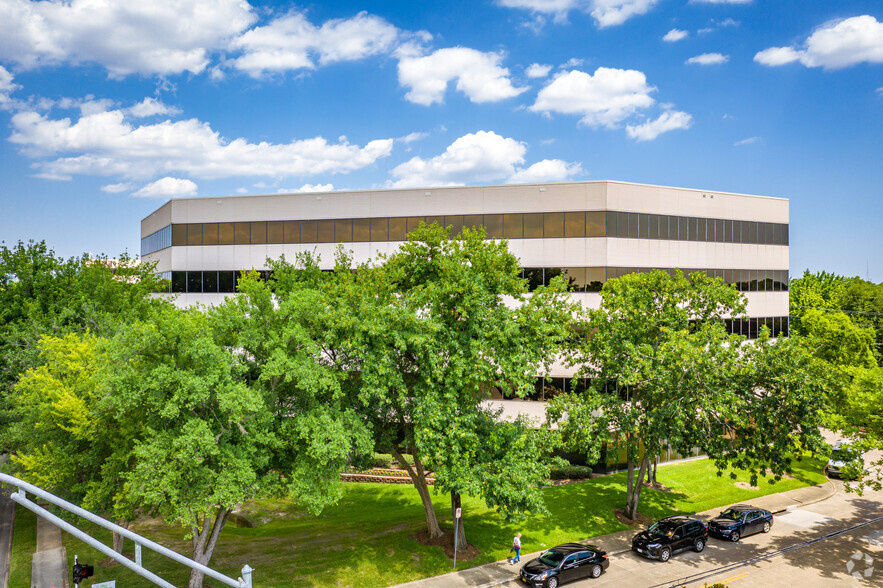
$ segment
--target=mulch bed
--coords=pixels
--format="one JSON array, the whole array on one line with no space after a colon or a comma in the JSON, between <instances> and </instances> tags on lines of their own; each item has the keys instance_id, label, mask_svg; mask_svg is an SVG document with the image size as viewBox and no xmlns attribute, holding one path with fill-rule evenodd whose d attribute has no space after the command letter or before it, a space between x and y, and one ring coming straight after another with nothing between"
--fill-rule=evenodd
<instances>
[{"instance_id":1,"label":"mulch bed","mask_svg":"<svg viewBox=\"0 0 883 588\"><path fill-rule=\"evenodd\" d=\"M638 512L635 519L631 519L627 517L623 509L615 509L614 514L618 521L630 527L643 526L648 526L653 522L652 519Z\"/></svg>"},{"instance_id":2,"label":"mulch bed","mask_svg":"<svg viewBox=\"0 0 883 588\"><path fill-rule=\"evenodd\" d=\"M430 539L428 530L423 529L412 538L423 545L441 547L443 551L448 558L453 560L454 554L454 538L453 534L445 533L440 537ZM457 561L467 561L473 559L481 553L476 547L467 543L465 547L462 545L458 545Z\"/></svg>"}]
</instances>

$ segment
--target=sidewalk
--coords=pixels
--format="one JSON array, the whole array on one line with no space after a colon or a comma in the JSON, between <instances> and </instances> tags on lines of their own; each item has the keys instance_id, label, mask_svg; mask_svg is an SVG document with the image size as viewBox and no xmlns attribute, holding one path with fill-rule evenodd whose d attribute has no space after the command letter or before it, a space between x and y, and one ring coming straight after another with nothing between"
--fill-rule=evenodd
<instances>
[{"instance_id":1,"label":"sidewalk","mask_svg":"<svg viewBox=\"0 0 883 588\"><path fill-rule=\"evenodd\" d=\"M397 588L456 588L460 587L481 588L489 588L501 586L524 587L517 579L521 564L511 564L505 560L487 564L473 568L402 584ZM829 481L820 485L801 488L777 494L772 494L750 500L751 505L778 513L825 500L836 494L835 485ZM631 529L585 540L602 548L610 555L617 555L631 550L631 539L638 530ZM698 513L698 518L708 520L726 508L719 507L712 510ZM538 557L542 552L522 554L522 563Z\"/></svg>"}]
</instances>

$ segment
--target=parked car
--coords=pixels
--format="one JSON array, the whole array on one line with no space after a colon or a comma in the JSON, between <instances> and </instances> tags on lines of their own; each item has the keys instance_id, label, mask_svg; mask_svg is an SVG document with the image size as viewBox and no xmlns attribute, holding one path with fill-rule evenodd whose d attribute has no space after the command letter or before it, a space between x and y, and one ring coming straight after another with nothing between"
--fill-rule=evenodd
<instances>
[{"instance_id":1,"label":"parked car","mask_svg":"<svg viewBox=\"0 0 883 588\"><path fill-rule=\"evenodd\" d=\"M773 526L773 514L769 511L744 504L733 506L721 512L719 516L711 520L708 524L708 531L710 535L737 543L740 538L759 532L768 533Z\"/></svg>"},{"instance_id":2,"label":"parked car","mask_svg":"<svg viewBox=\"0 0 883 588\"><path fill-rule=\"evenodd\" d=\"M609 565L608 555L605 551L593 545L576 543L567 543L549 549L537 558L528 562L521 568L520 579L534 588L557 588L560 584L584 578L597 578Z\"/></svg>"},{"instance_id":3,"label":"parked car","mask_svg":"<svg viewBox=\"0 0 883 588\"><path fill-rule=\"evenodd\" d=\"M863 463L863 458L862 454L852 447L852 442L848 439L842 439L837 441L833 447L831 456L823 471L828 476L834 476L840 478L844 478L844 469L848 467L861 471Z\"/></svg>"},{"instance_id":4,"label":"parked car","mask_svg":"<svg viewBox=\"0 0 883 588\"><path fill-rule=\"evenodd\" d=\"M707 544L708 531L706 525L697 519L686 516L672 516L656 522L650 528L635 535L632 542L632 550L643 556L660 560L664 562L670 558L672 554L689 549L701 552Z\"/></svg>"}]
</instances>

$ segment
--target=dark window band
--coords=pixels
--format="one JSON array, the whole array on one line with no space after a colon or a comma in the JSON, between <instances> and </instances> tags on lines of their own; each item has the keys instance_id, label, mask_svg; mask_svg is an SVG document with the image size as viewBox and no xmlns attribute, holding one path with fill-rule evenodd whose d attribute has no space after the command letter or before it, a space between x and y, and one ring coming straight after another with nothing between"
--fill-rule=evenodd
<instances>
[{"instance_id":1,"label":"dark window band","mask_svg":"<svg viewBox=\"0 0 883 588\"><path fill-rule=\"evenodd\" d=\"M450 227L454 235L465 227L475 228L483 226L489 238L521 239L606 237L774 245L788 245L788 224L610 211L566 212L373 218L174 224L142 239L141 255L145 255L169 246L377 242L401 241L422 222Z\"/></svg>"}]
</instances>

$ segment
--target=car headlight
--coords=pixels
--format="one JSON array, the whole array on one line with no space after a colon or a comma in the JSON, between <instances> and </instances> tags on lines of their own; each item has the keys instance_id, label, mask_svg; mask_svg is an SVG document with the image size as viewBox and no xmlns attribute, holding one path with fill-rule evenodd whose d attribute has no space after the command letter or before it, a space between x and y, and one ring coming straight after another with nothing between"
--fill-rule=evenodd
<instances>
[{"instance_id":1,"label":"car headlight","mask_svg":"<svg viewBox=\"0 0 883 588\"><path fill-rule=\"evenodd\" d=\"M647 544L647 547L651 549L659 549L657 548L661 547L661 543L649 543L651 544Z\"/></svg>"},{"instance_id":2,"label":"car headlight","mask_svg":"<svg viewBox=\"0 0 883 588\"><path fill-rule=\"evenodd\" d=\"M549 571L545 571L538 576L537 579L543 580L547 578L551 575L551 572Z\"/></svg>"},{"instance_id":3,"label":"car headlight","mask_svg":"<svg viewBox=\"0 0 883 588\"><path fill-rule=\"evenodd\" d=\"M732 532L732 529L728 528L722 528L724 529L719 529L720 532L724 534L728 534Z\"/></svg>"}]
</instances>

